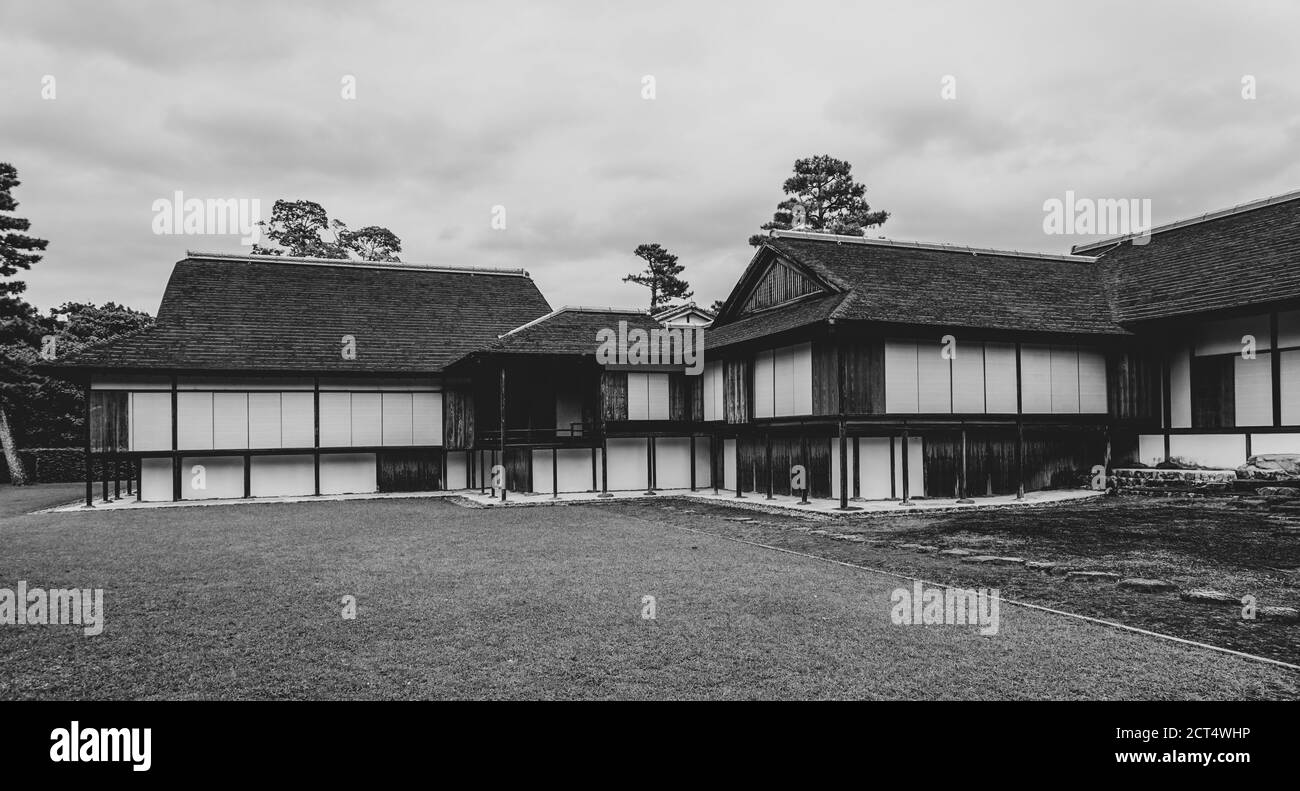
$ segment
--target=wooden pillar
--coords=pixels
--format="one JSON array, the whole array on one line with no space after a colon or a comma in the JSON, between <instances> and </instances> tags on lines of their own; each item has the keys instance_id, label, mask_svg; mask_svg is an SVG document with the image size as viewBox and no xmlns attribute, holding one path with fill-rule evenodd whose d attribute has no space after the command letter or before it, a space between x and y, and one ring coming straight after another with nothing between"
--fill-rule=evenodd
<instances>
[{"instance_id":1,"label":"wooden pillar","mask_svg":"<svg viewBox=\"0 0 1300 791\"><path fill-rule=\"evenodd\" d=\"M252 458L251 454L246 453L243 457L244 466L243 471L243 495L246 499L251 497L251 462Z\"/></svg>"},{"instance_id":2,"label":"wooden pillar","mask_svg":"<svg viewBox=\"0 0 1300 791\"><path fill-rule=\"evenodd\" d=\"M773 488L774 480L773 461L771 433L769 431L765 433L765 465L767 474L766 491L766 499L770 500L774 499Z\"/></svg>"},{"instance_id":3,"label":"wooden pillar","mask_svg":"<svg viewBox=\"0 0 1300 791\"><path fill-rule=\"evenodd\" d=\"M735 441L736 450L735 459L735 497L743 499L742 486L740 451L740 436L738 432ZM724 470L725 468L725 453L724 455Z\"/></svg>"},{"instance_id":4,"label":"wooden pillar","mask_svg":"<svg viewBox=\"0 0 1300 791\"><path fill-rule=\"evenodd\" d=\"M114 500L121 500L121 463L120 458L115 450L113 454L114 496Z\"/></svg>"},{"instance_id":5,"label":"wooden pillar","mask_svg":"<svg viewBox=\"0 0 1300 791\"><path fill-rule=\"evenodd\" d=\"M501 499L503 503L507 501L508 479L508 473L505 469L506 427L506 368L503 360L500 367L499 384L499 412L501 464L503 468Z\"/></svg>"},{"instance_id":6,"label":"wooden pillar","mask_svg":"<svg viewBox=\"0 0 1300 791\"><path fill-rule=\"evenodd\" d=\"M181 500L181 480L182 476L181 463L181 458L178 451L178 379L174 374L170 380L171 388L171 419L172 481L173 485L172 500L177 501Z\"/></svg>"},{"instance_id":7,"label":"wooden pillar","mask_svg":"<svg viewBox=\"0 0 1300 791\"><path fill-rule=\"evenodd\" d=\"M558 449L554 446L552 449L552 473L553 499L558 498Z\"/></svg>"},{"instance_id":8,"label":"wooden pillar","mask_svg":"<svg viewBox=\"0 0 1300 791\"><path fill-rule=\"evenodd\" d=\"M899 505L908 506L913 505L910 498L910 476L909 471L910 443L908 430L905 428L902 433L901 469L902 481L902 499Z\"/></svg>"},{"instance_id":9,"label":"wooden pillar","mask_svg":"<svg viewBox=\"0 0 1300 791\"><path fill-rule=\"evenodd\" d=\"M320 445L320 384L319 377L313 377L313 430L314 434L313 449L314 495L318 497L321 493L321 473L320 466L321 462Z\"/></svg>"},{"instance_id":10,"label":"wooden pillar","mask_svg":"<svg viewBox=\"0 0 1300 791\"><path fill-rule=\"evenodd\" d=\"M1275 427L1282 426L1281 365L1281 356L1279 352L1279 314L1275 311L1270 313L1270 354L1272 397L1272 422ZM1249 448L1246 455L1251 455Z\"/></svg>"},{"instance_id":11,"label":"wooden pillar","mask_svg":"<svg viewBox=\"0 0 1300 791\"><path fill-rule=\"evenodd\" d=\"M1024 469L1024 444L1023 421L1018 419L1016 424L1017 438L1015 459L1016 465L1017 487L1016 499L1023 500L1025 496Z\"/></svg>"},{"instance_id":12,"label":"wooden pillar","mask_svg":"<svg viewBox=\"0 0 1300 791\"><path fill-rule=\"evenodd\" d=\"M715 432L711 435L710 444L710 473L713 491L715 495L719 495L720 484L720 480L723 476L719 474L719 469L720 447L721 441L719 433ZM725 469L721 472L725 473Z\"/></svg>"},{"instance_id":13,"label":"wooden pillar","mask_svg":"<svg viewBox=\"0 0 1300 791\"><path fill-rule=\"evenodd\" d=\"M801 463L804 467L805 475L804 485L802 489L800 505L805 505L809 503L808 496L812 480L809 457L809 447L808 443L806 425L801 422L800 431L800 441Z\"/></svg>"},{"instance_id":14,"label":"wooden pillar","mask_svg":"<svg viewBox=\"0 0 1300 791\"><path fill-rule=\"evenodd\" d=\"M134 467L136 479L136 486L135 490L137 503L138 502L142 501L142 458L136 457L134 461Z\"/></svg>"},{"instance_id":15,"label":"wooden pillar","mask_svg":"<svg viewBox=\"0 0 1300 791\"><path fill-rule=\"evenodd\" d=\"M85 476L85 507L93 507L93 478L92 417L91 397L92 393L89 375L83 392L85 423L84 458Z\"/></svg>"},{"instance_id":16,"label":"wooden pillar","mask_svg":"<svg viewBox=\"0 0 1300 791\"><path fill-rule=\"evenodd\" d=\"M614 496L608 491L608 445L606 431L606 427L602 417L602 423L601 430L602 434L601 443L601 494L597 497L606 498Z\"/></svg>"},{"instance_id":17,"label":"wooden pillar","mask_svg":"<svg viewBox=\"0 0 1300 791\"><path fill-rule=\"evenodd\" d=\"M689 463L690 489L693 492L697 491L696 480L696 435L692 433L689 439L689 449L690 459Z\"/></svg>"},{"instance_id":18,"label":"wooden pillar","mask_svg":"<svg viewBox=\"0 0 1300 791\"><path fill-rule=\"evenodd\" d=\"M839 422L839 476L840 510L848 510L848 500L849 496L848 489L848 479L847 470L849 457L847 447L846 422L842 416Z\"/></svg>"},{"instance_id":19,"label":"wooden pillar","mask_svg":"<svg viewBox=\"0 0 1300 791\"><path fill-rule=\"evenodd\" d=\"M854 435L853 440L852 466L853 470L852 487L852 500L857 501L862 501L861 492L860 453L860 438Z\"/></svg>"},{"instance_id":20,"label":"wooden pillar","mask_svg":"<svg viewBox=\"0 0 1300 791\"><path fill-rule=\"evenodd\" d=\"M593 444L591 451L591 486L589 491L595 492L598 488L597 463L597 447Z\"/></svg>"},{"instance_id":21,"label":"wooden pillar","mask_svg":"<svg viewBox=\"0 0 1300 791\"><path fill-rule=\"evenodd\" d=\"M964 427L961 432L961 461L959 485L959 503L972 503L969 493L968 474L968 442L967 431Z\"/></svg>"},{"instance_id":22,"label":"wooden pillar","mask_svg":"<svg viewBox=\"0 0 1300 791\"><path fill-rule=\"evenodd\" d=\"M655 479L655 444L654 437L647 437L647 489L645 494L650 495L654 495Z\"/></svg>"}]
</instances>

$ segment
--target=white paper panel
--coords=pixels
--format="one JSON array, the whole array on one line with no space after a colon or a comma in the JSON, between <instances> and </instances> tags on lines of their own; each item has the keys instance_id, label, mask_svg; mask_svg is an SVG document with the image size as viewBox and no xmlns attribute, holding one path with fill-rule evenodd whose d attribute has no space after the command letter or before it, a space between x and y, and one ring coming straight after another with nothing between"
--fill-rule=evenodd
<instances>
[{"instance_id":1,"label":"white paper panel","mask_svg":"<svg viewBox=\"0 0 1300 791\"><path fill-rule=\"evenodd\" d=\"M1078 354L1079 391L1080 410L1084 413L1108 413L1106 378L1106 363L1104 353L1099 350L1079 347Z\"/></svg>"},{"instance_id":2,"label":"white paper panel","mask_svg":"<svg viewBox=\"0 0 1300 791\"><path fill-rule=\"evenodd\" d=\"M1279 348L1300 347L1300 311L1279 313Z\"/></svg>"},{"instance_id":3,"label":"white paper panel","mask_svg":"<svg viewBox=\"0 0 1300 791\"><path fill-rule=\"evenodd\" d=\"M1051 353L1048 346L1028 344L1023 344L1021 348L1021 370L1022 408L1025 413L1052 413Z\"/></svg>"},{"instance_id":4,"label":"white paper panel","mask_svg":"<svg viewBox=\"0 0 1300 791\"><path fill-rule=\"evenodd\" d=\"M414 393L413 398L413 443L417 445L442 445L443 420L442 393ZM576 418L577 423L581 420L580 406ZM561 428L568 428L567 421Z\"/></svg>"},{"instance_id":5,"label":"white paper panel","mask_svg":"<svg viewBox=\"0 0 1300 791\"><path fill-rule=\"evenodd\" d=\"M178 445L180 449L213 449L213 426L212 393L180 392L177 399Z\"/></svg>"},{"instance_id":6,"label":"white paper panel","mask_svg":"<svg viewBox=\"0 0 1300 791\"><path fill-rule=\"evenodd\" d=\"M213 447L220 449L244 449L248 447L248 401L246 393L215 392L213 396L213 424L214 430Z\"/></svg>"},{"instance_id":7,"label":"white paper panel","mask_svg":"<svg viewBox=\"0 0 1300 791\"><path fill-rule=\"evenodd\" d=\"M952 413L952 400L951 361L942 356L943 345L936 342L919 342L918 347L917 363L918 381L918 408L921 413Z\"/></svg>"},{"instance_id":8,"label":"white paper panel","mask_svg":"<svg viewBox=\"0 0 1300 791\"><path fill-rule=\"evenodd\" d=\"M1191 428L1191 399L1189 346L1180 346L1172 349L1170 361L1170 386L1171 426L1175 428Z\"/></svg>"},{"instance_id":9,"label":"white paper panel","mask_svg":"<svg viewBox=\"0 0 1300 791\"><path fill-rule=\"evenodd\" d=\"M1294 350L1281 352L1281 378L1282 424L1288 426L1300 426L1300 351Z\"/></svg>"},{"instance_id":10,"label":"white paper panel","mask_svg":"<svg viewBox=\"0 0 1300 791\"><path fill-rule=\"evenodd\" d=\"M917 356L917 344L913 342L885 340L885 389L886 411L890 413L916 413L919 407Z\"/></svg>"},{"instance_id":11,"label":"white paper panel","mask_svg":"<svg viewBox=\"0 0 1300 791\"><path fill-rule=\"evenodd\" d=\"M251 448L281 448L281 393L249 393L249 444Z\"/></svg>"},{"instance_id":12,"label":"white paper panel","mask_svg":"<svg viewBox=\"0 0 1300 791\"><path fill-rule=\"evenodd\" d=\"M1076 413L1080 412L1079 387L1079 366L1077 348L1072 346L1052 346L1050 350L1051 411L1058 414L1067 413Z\"/></svg>"},{"instance_id":13,"label":"white paper panel","mask_svg":"<svg viewBox=\"0 0 1300 791\"><path fill-rule=\"evenodd\" d=\"M804 343L792 347L792 367L791 376L793 392L793 415L812 415L812 343Z\"/></svg>"},{"instance_id":14,"label":"white paper panel","mask_svg":"<svg viewBox=\"0 0 1300 791\"><path fill-rule=\"evenodd\" d=\"M372 447L382 444L381 399L380 393L351 393L351 447Z\"/></svg>"},{"instance_id":15,"label":"white paper panel","mask_svg":"<svg viewBox=\"0 0 1300 791\"><path fill-rule=\"evenodd\" d=\"M985 394L985 366L984 345L980 343L967 343L958 345L956 357L952 361L952 382L953 413L982 413L986 411Z\"/></svg>"},{"instance_id":16,"label":"white paper panel","mask_svg":"<svg viewBox=\"0 0 1300 791\"><path fill-rule=\"evenodd\" d=\"M386 446L400 446L412 444L413 430L413 410L411 393L382 393L382 444Z\"/></svg>"},{"instance_id":17,"label":"white paper panel","mask_svg":"<svg viewBox=\"0 0 1300 791\"><path fill-rule=\"evenodd\" d=\"M1246 334L1254 335L1257 351L1270 349L1271 333L1269 316L1265 314L1254 316L1236 318L1204 323L1199 330L1195 347L1195 354L1199 356L1226 354L1241 354L1243 347L1242 339Z\"/></svg>"},{"instance_id":18,"label":"white paper panel","mask_svg":"<svg viewBox=\"0 0 1300 791\"><path fill-rule=\"evenodd\" d=\"M647 384L648 420L668 420L670 416L669 374L665 373L652 373L646 375Z\"/></svg>"},{"instance_id":19,"label":"white paper panel","mask_svg":"<svg viewBox=\"0 0 1300 791\"><path fill-rule=\"evenodd\" d=\"M132 450L171 450L171 393L131 393L130 425Z\"/></svg>"},{"instance_id":20,"label":"white paper panel","mask_svg":"<svg viewBox=\"0 0 1300 791\"><path fill-rule=\"evenodd\" d=\"M774 396L773 415L778 416L787 416L795 414L794 409L795 392L794 371L794 347L782 347L773 351L773 384Z\"/></svg>"},{"instance_id":21,"label":"white paper panel","mask_svg":"<svg viewBox=\"0 0 1300 791\"><path fill-rule=\"evenodd\" d=\"M647 374L641 373L627 373L627 390L628 420L648 420L649 410L649 392Z\"/></svg>"},{"instance_id":22,"label":"white paper panel","mask_svg":"<svg viewBox=\"0 0 1300 791\"><path fill-rule=\"evenodd\" d=\"M986 343L984 357L986 404L986 412L997 414L1015 414L1017 410L1017 382L1015 345L1011 343Z\"/></svg>"},{"instance_id":23,"label":"white paper panel","mask_svg":"<svg viewBox=\"0 0 1300 791\"><path fill-rule=\"evenodd\" d=\"M281 434L282 448L309 448L315 445L314 394L307 392L287 392L282 394L282 429Z\"/></svg>"},{"instance_id":24,"label":"white paper panel","mask_svg":"<svg viewBox=\"0 0 1300 791\"><path fill-rule=\"evenodd\" d=\"M351 393L323 392L320 395L320 439L321 447L347 447L351 445Z\"/></svg>"},{"instance_id":25,"label":"white paper panel","mask_svg":"<svg viewBox=\"0 0 1300 791\"><path fill-rule=\"evenodd\" d=\"M1260 353L1253 359L1244 359L1238 354L1234 360L1235 426L1271 426L1273 421L1272 414L1272 390L1271 353Z\"/></svg>"}]
</instances>

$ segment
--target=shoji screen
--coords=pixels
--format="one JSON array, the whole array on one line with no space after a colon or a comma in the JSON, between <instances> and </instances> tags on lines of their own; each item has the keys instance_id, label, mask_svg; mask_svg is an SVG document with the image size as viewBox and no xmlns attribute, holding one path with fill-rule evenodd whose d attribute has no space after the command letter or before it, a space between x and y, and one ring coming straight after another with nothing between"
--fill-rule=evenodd
<instances>
[{"instance_id":1,"label":"shoji screen","mask_svg":"<svg viewBox=\"0 0 1300 791\"><path fill-rule=\"evenodd\" d=\"M413 435L413 403L411 393L401 392L399 393L382 393L381 426L382 444L386 446L411 445Z\"/></svg>"},{"instance_id":2,"label":"shoji screen","mask_svg":"<svg viewBox=\"0 0 1300 791\"><path fill-rule=\"evenodd\" d=\"M649 420L649 397L648 374L640 373L627 373L627 394L628 420Z\"/></svg>"},{"instance_id":3,"label":"shoji screen","mask_svg":"<svg viewBox=\"0 0 1300 791\"><path fill-rule=\"evenodd\" d=\"M381 415L382 405L381 394L376 392L353 392L351 396L351 446L356 447L368 447L382 445L382 430Z\"/></svg>"},{"instance_id":4,"label":"shoji screen","mask_svg":"<svg viewBox=\"0 0 1300 791\"><path fill-rule=\"evenodd\" d=\"M917 356L917 346L916 342L885 340L885 391L886 411L894 413L914 413L919 411L919 402Z\"/></svg>"},{"instance_id":5,"label":"shoji screen","mask_svg":"<svg viewBox=\"0 0 1300 791\"><path fill-rule=\"evenodd\" d=\"M130 419L131 449L139 451L150 450L170 450L172 442L171 433L171 393L132 393L130 401L131 405Z\"/></svg>"},{"instance_id":6,"label":"shoji screen","mask_svg":"<svg viewBox=\"0 0 1300 791\"><path fill-rule=\"evenodd\" d=\"M1281 351L1281 382L1282 424L1289 426L1300 425L1300 350Z\"/></svg>"},{"instance_id":7,"label":"shoji screen","mask_svg":"<svg viewBox=\"0 0 1300 791\"><path fill-rule=\"evenodd\" d=\"M958 345L955 358L951 361L952 369L952 411L958 413L984 413L986 409L985 388L985 352L983 343Z\"/></svg>"},{"instance_id":8,"label":"shoji screen","mask_svg":"<svg viewBox=\"0 0 1300 791\"><path fill-rule=\"evenodd\" d=\"M917 346L917 362L918 408L921 413L949 413L953 411L952 390L952 368L950 360L945 358L942 353L943 345L937 342L919 342Z\"/></svg>"},{"instance_id":9,"label":"shoji screen","mask_svg":"<svg viewBox=\"0 0 1300 791\"><path fill-rule=\"evenodd\" d=\"M1021 347L1021 372L1022 408L1025 413L1050 413L1052 409L1052 378L1051 351L1049 346L1024 344Z\"/></svg>"},{"instance_id":10,"label":"shoji screen","mask_svg":"<svg viewBox=\"0 0 1300 791\"><path fill-rule=\"evenodd\" d=\"M322 447L347 447L351 445L351 393L343 392L330 392L322 391L320 395L320 441Z\"/></svg>"},{"instance_id":11,"label":"shoji screen","mask_svg":"<svg viewBox=\"0 0 1300 791\"><path fill-rule=\"evenodd\" d=\"M707 363L702 374L704 378L703 385L703 395L704 421L725 420L723 401L723 386L722 363L718 361Z\"/></svg>"},{"instance_id":12,"label":"shoji screen","mask_svg":"<svg viewBox=\"0 0 1300 791\"><path fill-rule=\"evenodd\" d=\"M1235 426L1257 426L1272 425L1272 388L1271 353L1257 353L1256 359L1243 359L1239 353L1234 356L1234 380Z\"/></svg>"},{"instance_id":13,"label":"shoji screen","mask_svg":"<svg viewBox=\"0 0 1300 791\"><path fill-rule=\"evenodd\" d=\"M246 393L214 392L212 396L213 400L213 447L217 449L245 449L249 447L248 421L248 398Z\"/></svg>"},{"instance_id":14,"label":"shoji screen","mask_svg":"<svg viewBox=\"0 0 1300 791\"><path fill-rule=\"evenodd\" d=\"M1079 365L1077 348L1071 346L1051 346L1050 351L1050 372L1051 412L1056 413L1076 413L1080 412L1079 389Z\"/></svg>"},{"instance_id":15,"label":"shoji screen","mask_svg":"<svg viewBox=\"0 0 1300 791\"><path fill-rule=\"evenodd\" d=\"M1106 376L1106 363L1104 353L1099 350L1079 347L1078 354L1079 400L1081 413L1104 413L1108 411Z\"/></svg>"},{"instance_id":16,"label":"shoji screen","mask_svg":"<svg viewBox=\"0 0 1300 791\"><path fill-rule=\"evenodd\" d=\"M670 400L670 392L669 377L667 373L646 374L647 384L648 420L667 420L671 417Z\"/></svg>"},{"instance_id":17,"label":"shoji screen","mask_svg":"<svg viewBox=\"0 0 1300 791\"><path fill-rule=\"evenodd\" d=\"M248 394L249 447L254 448L278 448L283 447L281 443L281 394L277 392L253 392Z\"/></svg>"},{"instance_id":18,"label":"shoji screen","mask_svg":"<svg viewBox=\"0 0 1300 791\"><path fill-rule=\"evenodd\" d=\"M283 392L281 396L281 446L287 448L308 448L313 446L315 442L314 409L314 395L309 392Z\"/></svg>"},{"instance_id":19,"label":"shoji screen","mask_svg":"<svg viewBox=\"0 0 1300 791\"><path fill-rule=\"evenodd\" d=\"M416 445L441 445L443 441L442 437L443 423L442 393L424 393L418 392L412 394L413 402L413 431L412 442Z\"/></svg>"},{"instance_id":20,"label":"shoji screen","mask_svg":"<svg viewBox=\"0 0 1300 791\"><path fill-rule=\"evenodd\" d=\"M1009 343L985 343L984 350L986 409L987 413L1004 414L1014 414L1017 410L1017 381L1015 344Z\"/></svg>"},{"instance_id":21,"label":"shoji screen","mask_svg":"<svg viewBox=\"0 0 1300 791\"><path fill-rule=\"evenodd\" d=\"M211 392L180 392L177 397L178 445L180 449L213 449L213 400Z\"/></svg>"}]
</instances>

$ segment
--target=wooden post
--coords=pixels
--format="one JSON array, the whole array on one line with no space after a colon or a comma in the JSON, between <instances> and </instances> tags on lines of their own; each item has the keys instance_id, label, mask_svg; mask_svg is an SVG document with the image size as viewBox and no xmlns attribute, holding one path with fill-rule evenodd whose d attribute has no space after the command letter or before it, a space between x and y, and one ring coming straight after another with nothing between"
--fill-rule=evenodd
<instances>
[{"instance_id":1,"label":"wooden post","mask_svg":"<svg viewBox=\"0 0 1300 791\"><path fill-rule=\"evenodd\" d=\"M766 500L770 500L774 499L773 490L773 460L771 434L769 430L765 435L765 465L767 473Z\"/></svg>"},{"instance_id":2,"label":"wooden post","mask_svg":"<svg viewBox=\"0 0 1300 791\"><path fill-rule=\"evenodd\" d=\"M1023 500L1025 496L1024 469L1024 444L1023 421L1018 419L1016 427L1017 429L1017 440L1015 460L1016 460L1017 489L1016 500Z\"/></svg>"},{"instance_id":3,"label":"wooden post","mask_svg":"<svg viewBox=\"0 0 1300 791\"><path fill-rule=\"evenodd\" d=\"M710 476L715 496L719 494L719 478L723 476L718 475L719 469L718 460L720 456L719 447L720 441L720 435L715 431L710 438Z\"/></svg>"},{"instance_id":4,"label":"wooden post","mask_svg":"<svg viewBox=\"0 0 1300 791\"><path fill-rule=\"evenodd\" d=\"M508 474L505 469L506 431L506 367L503 359L500 369L499 411L501 464L503 468L501 499L503 503L507 501L508 479Z\"/></svg>"},{"instance_id":5,"label":"wooden post","mask_svg":"<svg viewBox=\"0 0 1300 791\"><path fill-rule=\"evenodd\" d=\"M313 377L313 430L314 434L313 449L314 495L318 497L321 493L321 474L320 465L321 461L320 446L320 384L319 377Z\"/></svg>"},{"instance_id":6,"label":"wooden post","mask_svg":"<svg viewBox=\"0 0 1300 791\"><path fill-rule=\"evenodd\" d=\"M594 492L598 490L597 463L597 447L593 444L591 448L591 486L589 491Z\"/></svg>"},{"instance_id":7,"label":"wooden post","mask_svg":"<svg viewBox=\"0 0 1300 791\"><path fill-rule=\"evenodd\" d=\"M806 425L801 422L800 431L801 463L804 467L805 477L804 485L802 491L800 505L806 505L809 503L808 496L812 477L810 469L808 443Z\"/></svg>"},{"instance_id":8,"label":"wooden post","mask_svg":"<svg viewBox=\"0 0 1300 791\"><path fill-rule=\"evenodd\" d=\"M178 451L178 379L174 374L171 378L171 433L173 501L181 500L182 483L181 458Z\"/></svg>"},{"instance_id":9,"label":"wooden post","mask_svg":"<svg viewBox=\"0 0 1300 791\"><path fill-rule=\"evenodd\" d=\"M94 507L93 489L92 430L92 411L91 400L92 392L89 374L83 391L84 401L85 427L84 457L85 475L85 507Z\"/></svg>"},{"instance_id":10,"label":"wooden post","mask_svg":"<svg viewBox=\"0 0 1300 791\"><path fill-rule=\"evenodd\" d=\"M910 497L910 478L909 469L910 443L908 430L905 428L902 433L901 467L902 481L902 499L899 505L906 506L913 506Z\"/></svg>"},{"instance_id":11,"label":"wooden post","mask_svg":"<svg viewBox=\"0 0 1300 791\"><path fill-rule=\"evenodd\" d=\"M114 500L121 500L121 461L115 449L113 456L114 494Z\"/></svg>"},{"instance_id":12,"label":"wooden post","mask_svg":"<svg viewBox=\"0 0 1300 791\"><path fill-rule=\"evenodd\" d=\"M1279 313L1275 311L1270 313L1270 355L1272 394L1272 422L1275 427L1282 426L1281 363L1281 356L1279 350ZM1250 454L1248 449L1248 459Z\"/></svg>"},{"instance_id":13,"label":"wooden post","mask_svg":"<svg viewBox=\"0 0 1300 791\"><path fill-rule=\"evenodd\" d=\"M137 503L138 502L142 501L142 458L136 457L134 461L134 465L136 480L136 485L135 490Z\"/></svg>"},{"instance_id":14,"label":"wooden post","mask_svg":"<svg viewBox=\"0 0 1300 791\"><path fill-rule=\"evenodd\" d=\"M860 438L854 435L853 440L852 466L853 470L852 487L852 500L857 501L862 501L861 492L860 453Z\"/></svg>"},{"instance_id":15,"label":"wooden post","mask_svg":"<svg viewBox=\"0 0 1300 791\"><path fill-rule=\"evenodd\" d=\"M696 482L696 435L692 433L689 439L689 446L690 460L689 464L690 486L690 490L693 492L697 491Z\"/></svg>"},{"instance_id":16,"label":"wooden post","mask_svg":"<svg viewBox=\"0 0 1300 791\"><path fill-rule=\"evenodd\" d=\"M961 461L959 487L959 497L958 502L962 504L970 504L974 502L970 497L968 483L968 446L967 431L964 427L961 432Z\"/></svg>"},{"instance_id":17,"label":"wooden post","mask_svg":"<svg viewBox=\"0 0 1300 791\"><path fill-rule=\"evenodd\" d=\"M244 464L243 475L243 495L246 499L251 497L251 454L246 453L243 457Z\"/></svg>"},{"instance_id":18,"label":"wooden post","mask_svg":"<svg viewBox=\"0 0 1300 791\"><path fill-rule=\"evenodd\" d=\"M742 492L742 484L740 452L740 437L738 433L735 442L736 443L735 464L735 485L736 483L735 497L741 499L745 498ZM725 452L724 454L724 471L725 469Z\"/></svg>"},{"instance_id":19,"label":"wooden post","mask_svg":"<svg viewBox=\"0 0 1300 791\"><path fill-rule=\"evenodd\" d=\"M655 477L655 444L653 436L647 437L647 486L646 495L654 495Z\"/></svg>"},{"instance_id":20,"label":"wooden post","mask_svg":"<svg viewBox=\"0 0 1300 791\"><path fill-rule=\"evenodd\" d=\"M840 501L839 510L849 510L848 501L849 497L848 488L848 475L847 470L849 457L847 447L846 420L841 416L839 423L839 485Z\"/></svg>"},{"instance_id":21,"label":"wooden post","mask_svg":"<svg viewBox=\"0 0 1300 791\"><path fill-rule=\"evenodd\" d=\"M558 499L558 449L554 446L552 449L552 473L553 499Z\"/></svg>"}]
</instances>

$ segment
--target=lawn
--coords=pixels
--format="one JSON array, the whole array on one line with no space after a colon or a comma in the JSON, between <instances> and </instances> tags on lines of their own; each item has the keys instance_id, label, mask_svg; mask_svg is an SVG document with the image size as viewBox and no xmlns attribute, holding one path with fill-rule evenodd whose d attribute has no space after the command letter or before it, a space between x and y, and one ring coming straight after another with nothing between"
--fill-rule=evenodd
<instances>
[{"instance_id":1,"label":"lawn","mask_svg":"<svg viewBox=\"0 0 1300 791\"><path fill-rule=\"evenodd\" d=\"M0 698L290 698L294 699L803 698L980 699L1037 698L1296 698L1300 673L1023 608L1003 606L998 634L985 637L969 626L896 626L889 619L894 578L738 543L717 534L741 527L724 513L682 513L683 500L558 507L470 509L432 499L241 505L109 512L25 515L44 498L5 487L0 494L0 586L103 587L107 614L103 634L87 638L74 626L0 626ZM358 598L356 619L340 617L347 594ZM655 596L655 619L643 618L644 596Z\"/></svg>"},{"instance_id":2,"label":"lawn","mask_svg":"<svg viewBox=\"0 0 1300 791\"><path fill-rule=\"evenodd\" d=\"M751 522L737 522L735 509L695 505L705 530L718 534L785 548L967 588L997 587L1003 596L1289 662L1300 665L1300 624L1242 618L1242 605L1205 605L1181 601L1177 592L1152 594L1119 589L1115 584L1071 582L1059 574L1030 571L1021 566L974 565L934 552L919 553L900 544L913 544L1054 563L1062 569L1113 572L1124 578L1158 579L1175 584L1179 590L1214 589L1239 597L1252 595L1259 606L1300 607L1300 536L1283 531L1295 518L1234 507L1230 501L1127 497L1101 498L1066 506L994 510L814 521L759 514ZM681 519L670 504L626 504L647 518L672 523ZM807 532L808 527L863 537L861 544Z\"/></svg>"}]
</instances>

